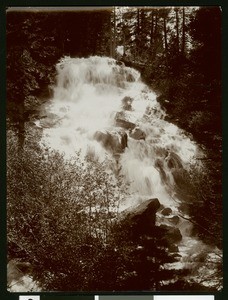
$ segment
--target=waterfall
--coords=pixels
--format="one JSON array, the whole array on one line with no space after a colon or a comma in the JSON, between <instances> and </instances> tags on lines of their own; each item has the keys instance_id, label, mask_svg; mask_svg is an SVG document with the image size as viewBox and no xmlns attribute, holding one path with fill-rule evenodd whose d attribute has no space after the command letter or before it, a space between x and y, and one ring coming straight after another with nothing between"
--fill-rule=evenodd
<instances>
[{"instance_id":1,"label":"waterfall","mask_svg":"<svg viewBox=\"0 0 228 300\"><path fill-rule=\"evenodd\" d=\"M81 151L82 160L84 155L93 155L97 160L102 161L107 157L113 160L118 166L117 177L120 173L129 185L130 193L129 197L121 206L122 211L151 198L158 198L163 207L169 207L173 213L169 216L184 216L177 225L183 237L179 245L181 257L179 264L185 264L189 262L188 257L207 246L191 235L192 224L186 220L188 216L188 201L195 201L187 180L189 168L198 155L203 155L195 142L182 130L175 125L166 121L166 113L157 101L157 95L145 84L141 81L139 72L132 68L127 67L111 58L94 56L87 58L75 58L65 57L57 65L57 79L53 91L53 97L45 107L46 117L37 121L36 125L43 128L43 134L42 143L65 154L66 159L73 156L76 152ZM157 216L157 222L167 222L167 218L158 211Z\"/></svg>"},{"instance_id":2,"label":"waterfall","mask_svg":"<svg viewBox=\"0 0 228 300\"><path fill-rule=\"evenodd\" d=\"M190 139L186 134L175 125L170 123L165 120L166 113L161 108L156 99L157 95L141 81L139 72L133 69L117 63L114 59L96 56L88 58L64 58L57 65L57 82L54 88L54 95L47 108L48 112L47 118L40 121L40 126L44 127L43 141L52 148L65 153L66 157L73 156L76 151L81 151L83 155L93 152L97 159L101 161L106 157L118 156L118 162L121 167L121 172L129 183L135 199L144 199L150 197L158 197L162 204L177 206L173 198L175 181L172 174L179 169L187 169L199 150L195 142ZM120 146L117 140L122 138L123 130L127 135L127 147L121 152Z\"/></svg>"}]
</instances>

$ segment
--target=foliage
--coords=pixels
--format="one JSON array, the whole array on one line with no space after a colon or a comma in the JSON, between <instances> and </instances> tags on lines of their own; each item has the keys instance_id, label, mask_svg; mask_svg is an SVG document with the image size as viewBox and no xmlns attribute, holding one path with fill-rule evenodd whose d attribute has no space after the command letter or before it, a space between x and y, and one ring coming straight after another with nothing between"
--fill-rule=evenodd
<instances>
[{"instance_id":1,"label":"foliage","mask_svg":"<svg viewBox=\"0 0 228 300\"><path fill-rule=\"evenodd\" d=\"M167 26L167 34L171 34L167 40L168 50L164 47L153 59L152 55L147 61L142 72L142 77L159 95L158 99L167 112L169 120L176 123L180 127L192 133L197 142L204 144L209 150L215 146L214 139L215 136L221 136L221 52L221 13L218 7L203 7L196 10L189 11L187 17L185 11L185 31L184 29L186 47L185 51L177 51L175 44L176 35L174 29L172 30ZM178 11L179 17L179 38L183 37L183 16ZM165 19L172 18L175 26L175 19L172 15L172 10ZM216 148L222 148L219 139ZM164 30L164 28L158 26L159 30ZM170 19L168 24L172 24L172 19ZM189 116L183 119L183 115Z\"/></svg>"},{"instance_id":2,"label":"foliage","mask_svg":"<svg viewBox=\"0 0 228 300\"><path fill-rule=\"evenodd\" d=\"M212 164L210 157L202 162L203 168L201 166L200 170L196 165L192 167L190 174L191 182L193 188L194 196L194 201L189 204L189 213L195 225L194 228L195 234L200 237L200 239L211 245L215 245L221 249L222 247L222 197L221 166L221 160L215 160ZM199 216L199 209L202 212Z\"/></svg>"},{"instance_id":3,"label":"foliage","mask_svg":"<svg viewBox=\"0 0 228 300\"><path fill-rule=\"evenodd\" d=\"M134 61L136 67L141 65L143 79L160 95L159 99L167 111L172 120L177 122L179 126L191 132L198 141L210 145L205 136L210 132L213 134L221 134L221 12L219 7L205 7L195 8L191 7L159 8L134 8L130 7L117 9L117 25L119 32L117 44L124 44L125 52L124 61ZM191 118L182 118L183 114L190 114Z\"/></svg>"},{"instance_id":4,"label":"foliage","mask_svg":"<svg viewBox=\"0 0 228 300\"><path fill-rule=\"evenodd\" d=\"M61 155L48 149L42 150L36 143L26 140L23 151L18 153L16 136L10 131L8 135L7 186L7 199L9 256L18 256L32 263L37 278L44 288L50 290L54 289L73 290L87 290L90 281L96 277L94 266L106 245L110 228L116 219L119 202L123 196L121 182L116 181L113 177L105 172L104 165L91 161L81 163L78 157L66 163Z\"/></svg>"},{"instance_id":5,"label":"foliage","mask_svg":"<svg viewBox=\"0 0 228 300\"><path fill-rule=\"evenodd\" d=\"M116 179L106 171L107 165L88 159L82 163L79 154L69 161L65 161L62 155L47 148L40 147L37 142L30 138L35 136L34 129L29 129L27 133L23 150L17 147L17 136L9 129L7 140L7 200L8 260L18 258L23 261L31 263L33 270L33 276L39 283L43 290L85 291L98 290L155 290L163 288L162 281L173 277L173 270L166 270L163 264L176 262L175 253L169 253L167 242L162 238L165 234L164 229L154 226L149 235L139 232L139 225L119 215L119 203L126 195L126 188L123 184L121 178Z\"/></svg>"}]
</instances>

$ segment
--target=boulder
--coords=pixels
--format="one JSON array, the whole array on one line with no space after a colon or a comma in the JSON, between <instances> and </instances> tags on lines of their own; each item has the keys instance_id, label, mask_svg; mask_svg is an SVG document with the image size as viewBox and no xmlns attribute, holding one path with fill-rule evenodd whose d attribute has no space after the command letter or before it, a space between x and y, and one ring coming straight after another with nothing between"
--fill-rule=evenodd
<instances>
[{"instance_id":1,"label":"boulder","mask_svg":"<svg viewBox=\"0 0 228 300\"><path fill-rule=\"evenodd\" d=\"M94 134L94 138L99 142L101 143L103 147L114 154L122 153L127 146L127 134L122 130L109 131L105 130L106 131L98 131Z\"/></svg>"},{"instance_id":2,"label":"boulder","mask_svg":"<svg viewBox=\"0 0 228 300\"><path fill-rule=\"evenodd\" d=\"M122 100L122 108L125 110L131 111L132 110L132 106L133 98L129 97L130 96L125 96Z\"/></svg>"},{"instance_id":3,"label":"boulder","mask_svg":"<svg viewBox=\"0 0 228 300\"><path fill-rule=\"evenodd\" d=\"M134 230L136 234L152 234L154 227L155 227L156 215L157 210L160 208L160 203L158 199L154 198L155 199L150 199L143 202L136 207L130 212L127 214L126 218L130 223Z\"/></svg>"},{"instance_id":4,"label":"boulder","mask_svg":"<svg viewBox=\"0 0 228 300\"><path fill-rule=\"evenodd\" d=\"M179 249L177 245L173 244L172 244L170 245L169 246L169 251L172 253L178 253L179 251Z\"/></svg>"},{"instance_id":5,"label":"boulder","mask_svg":"<svg viewBox=\"0 0 228 300\"><path fill-rule=\"evenodd\" d=\"M125 129L133 129L136 125L134 123L121 119L116 119L116 126L121 127Z\"/></svg>"},{"instance_id":6,"label":"boulder","mask_svg":"<svg viewBox=\"0 0 228 300\"><path fill-rule=\"evenodd\" d=\"M180 219L178 216L174 216L170 218L167 218L167 219L171 224L176 225L179 223Z\"/></svg>"},{"instance_id":7,"label":"boulder","mask_svg":"<svg viewBox=\"0 0 228 300\"><path fill-rule=\"evenodd\" d=\"M146 136L145 132L140 129L139 127L135 127L130 134L130 137L136 140L141 140L141 139L145 140Z\"/></svg>"},{"instance_id":8,"label":"boulder","mask_svg":"<svg viewBox=\"0 0 228 300\"><path fill-rule=\"evenodd\" d=\"M115 125L119 127L121 127L128 130L129 129L131 130L135 128L136 126L137 125L127 119L126 113L125 115L124 112L117 112L115 118Z\"/></svg>"},{"instance_id":9,"label":"boulder","mask_svg":"<svg viewBox=\"0 0 228 300\"><path fill-rule=\"evenodd\" d=\"M171 152L167 155L166 159L167 163L167 166L171 169L181 169L183 168L181 159L176 153L172 152Z\"/></svg>"},{"instance_id":10,"label":"boulder","mask_svg":"<svg viewBox=\"0 0 228 300\"><path fill-rule=\"evenodd\" d=\"M134 74L128 73L126 77L126 80L129 82L134 82L135 81L135 77L132 75Z\"/></svg>"},{"instance_id":11,"label":"boulder","mask_svg":"<svg viewBox=\"0 0 228 300\"><path fill-rule=\"evenodd\" d=\"M161 215L162 214L165 216L167 216L171 214L172 213L172 209L167 207L165 208L161 211Z\"/></svg>"},{"instance_id":12,"label":"boulder","mask_svg":"<svg viewBox=\"0 0 228 300\"><path fill-rule=\"evenodd\" d=\"M174 244L178 243L182 240L182 236L180 230L178 228L162 224L162 225L158 226L166 231L163 237L167 242L167 243L171 245Z\"/></svg>"}]
</instances>

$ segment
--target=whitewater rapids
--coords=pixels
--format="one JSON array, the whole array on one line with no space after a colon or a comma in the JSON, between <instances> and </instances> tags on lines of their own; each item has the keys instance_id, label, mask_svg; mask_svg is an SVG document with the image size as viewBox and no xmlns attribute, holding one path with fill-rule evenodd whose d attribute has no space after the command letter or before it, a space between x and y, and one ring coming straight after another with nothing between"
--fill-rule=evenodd
<instances>
[{"instance_id":1,"label":"whitewater rapids","mask_svg":"<svg viewBox=\"0 0 228 300\"><path fill-rule=\"evenodd\" d=\"M194 201L190 186L183 179L187 177L190 166L194 163L197 156L202 156L203 154L195 142L182 130L175 125L166 121L166 113L160 106L157 100L157 95L145 84L141 80L139 72L122 64L111 58L94 56L87 58L75 58L65 57L56 65L57 73L56 83L53 87L53 97L44 108L46 116L35 123L43 129L42 143L64 154L67 159L74 156L76 152L80 151L82 159L87 155L91 155L99 161L104 161L106 157L112 159L118 166L119 171L129 185L130 197L121 205L120 210L128 209L146 200L157 197L163 206L171 208L173 215L182 215L188 218L188 201ZM192 224L185 219L181 219L179 227L183 238L179 246L181 256L178 268L184 266L192 254L207 246L191 235ZM121 151L104 147L100 140L96 138L98 132L101 137L109 135L117 136L121 145L121 135L123 131L127 136L127 143ZM163 217L158 211L157 222L163 223ZM141 136L134 135L137 129Z\"/></svg>"}]
</instances>

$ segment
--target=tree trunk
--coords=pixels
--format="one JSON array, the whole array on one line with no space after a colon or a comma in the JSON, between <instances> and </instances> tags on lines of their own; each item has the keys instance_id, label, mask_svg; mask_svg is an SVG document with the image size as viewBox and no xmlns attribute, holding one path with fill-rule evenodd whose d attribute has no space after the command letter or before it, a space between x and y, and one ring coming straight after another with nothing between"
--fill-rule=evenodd
<instances>
[{"instance_id":1,"label":"tree trunk","mask_svg":"<svg viewBox=\"0 0 228 300\"><path fill-rule=\"evenodd\" d=\"M123 57L127 56L126 55L126 43L125 32L123 32Z\"/></svg>"},{"instance_id":2,"label":"tree trunk","mask_svg":"<svg viewBox=\"0 0 228 300\"><path fill-rule=\"evenodd\" d=\"M109 47L110 45L110 57L113 57L113 44L112 46L113 42L112 44L113 37L112 26L112 12L110 15L110 20L109 24L110 28L110 41L109 39L110 43Z\"/></svg>"},{"instance_id":3,"label":"tree trunk","mask_svg":"<svg viewBox=\"0 0 228 300\"><path fill-rule=\"evenodd\" d=\"M116 16L115 5L114 8L114 30L113 45L113 58L116 58Z\"/></svg>"},{"instance_id":4,"label":"tree trunk","mask_svg":"<svg viewBox=\"0 0 228 300\"><path fill-rule=\"evenodd\" d=\"M183 20L182 27L182 48L181 51L183 56L185 53L185 9L183 6L182 11L182 16Z\"/></svg>"},{"instance_id":5,"label":"tree trunk","mask_svg":"<svg viewBox=\"0 0 228 300\"><path fill-rule=\"evenodd\" d=\"M158 15L156 11L155 19L155 23L154 36L154 41L156 44L157 36L158 22Z\"/></svg>"},{"instance_id":6,"label":"tree trunk","mask_svg":"<svg viewBox=\"0 0 228 300\"><path fill-rule=\"evenodd\" d=\"M153 48L154 34L154 13L152 10L151 19L151 26L150 41L150 46L152 50Z\"/></svg>"},{"instance_id":7,"label":"tree trunk","mask_svg":"<svg viewBox=\"0 0 228 300\"><path fill-rule=\"evenodd\" d=\"M115 58L116 42L116 19L115 6L113 9L113 27L112 24L112 15L111 13L110 20L110 56L113 58Z\"/></svg>"},{"instance_id":8,"label":"tree trunk","mask_svg":"<svg viewBox=\"0 0 228 300\"><path fill-rule=\"evenodd\" d=\"M176 20L176 43L177 51L179 54L179 19L178 12L178 8L175 8Z\"/></svg>"},{"instance_id":9,"label":"tree trunk","mask_svg":"<svg viewBox=\"0 0 228 300\"><path fill-rule=\"evenodd\" d=\"M25 135L25 104L23 96L19 98L18 99L17 114L17 119L18 139L18 146L19 151L23 151L24 147Z\"/></svg>"},{"instance_id":10,"label":"tree trunk","mask_svg":"<svg viewBox=\"0 0 228 300\"><path fill-rule=\"evenodd\" d=\"M163 18L164 32L164 39L165 49L165 53L169 52L168 51L167 35L166 21L166 17Z\"/></svg>"},{"instance_id":11,"label":"tree trunk","mask_svg":"<svg viewBox=\"0 0 228 300\"><path fill-rule=\"evenodd\" d=\"M154 58L156 55L157 49L156 51L157 45L157 39L158 23L158 13L156 10L155 15L155 20L154 29L154 33L153 38L154 36L153 43L153 50L152 57Z\"/></svg>"},{"instance_id":12,"label":"tree trunk","mask_svg":"<svg viewBox=\"0 0 228 300\"><path fill-rule=\"evenodd\" d=\"M140 11L138 7L137 12L137 17L136 32L136 56L137 58L135 59L139 59L138 58L140 46Z\"/></svg>"},{"instance_id":13,"label":"tree trunk","mask_svg":"<svg viewBox=\"0 0 228 300\"><path fill-rule=\"evenodd\" d=\"M137 9L137 35L141 34L140 33L140 11L141 10Z\"/></svg>"},{"instance_id":14,"label":"tree trunk","mask_svg":"<svg viewBox=\"0 0 228 300\"><path fill-rule=\"evenodd\" d=\"M127 27L125 23L125 21L123 17L123 14L121 14L121 21L122 27L123 43L123 57L127 56L126 55L126 27Z\"/></svg>"}]
</instances>

